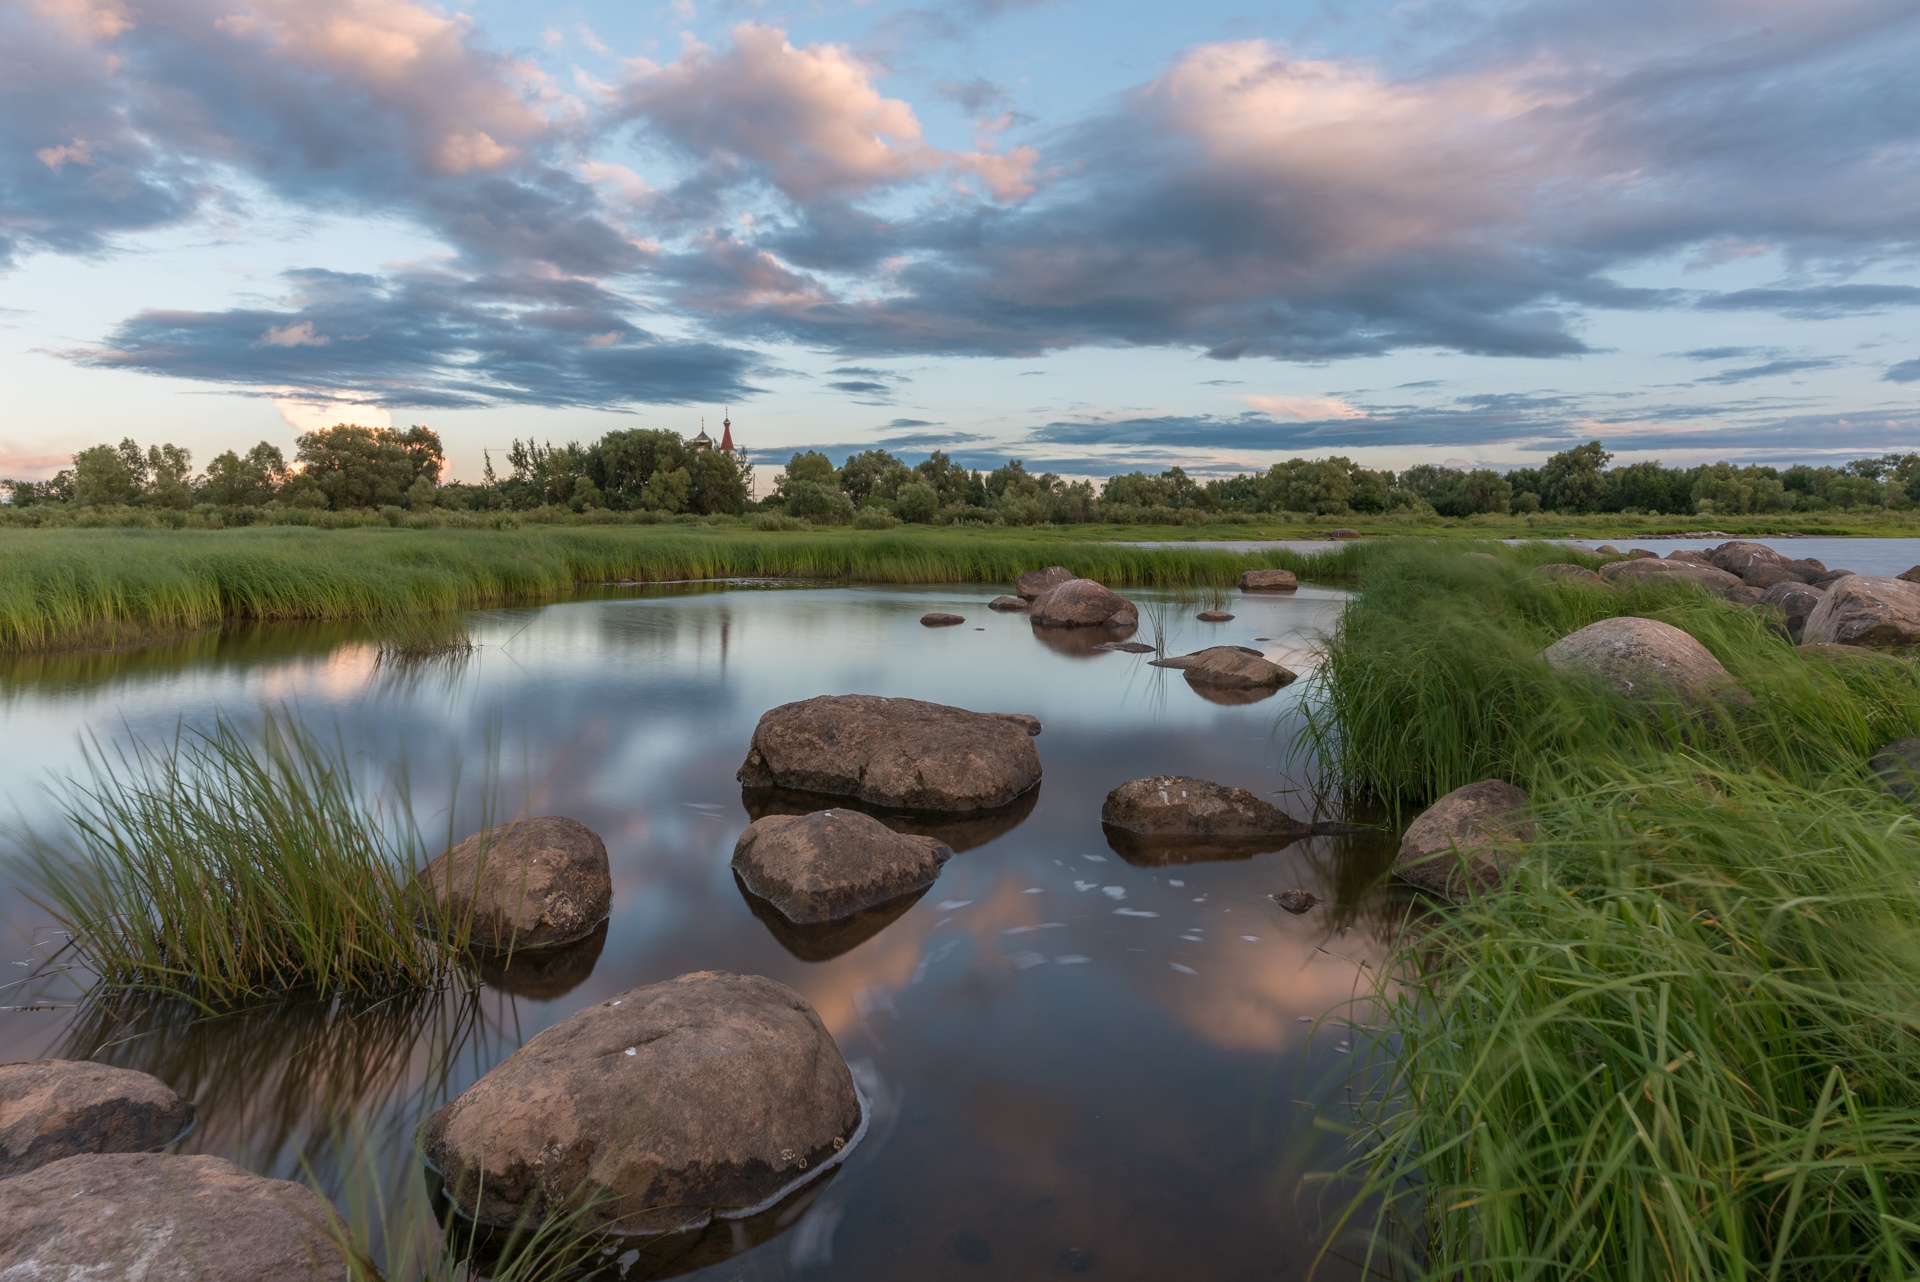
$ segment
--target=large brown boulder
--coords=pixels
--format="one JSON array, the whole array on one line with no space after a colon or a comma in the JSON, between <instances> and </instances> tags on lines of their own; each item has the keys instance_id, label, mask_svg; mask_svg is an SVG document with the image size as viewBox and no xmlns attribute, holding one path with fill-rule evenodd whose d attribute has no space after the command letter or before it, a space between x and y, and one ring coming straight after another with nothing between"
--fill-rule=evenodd
<instances>
[{"instance_id":1,"label":"large brown boulder","mask_svg":"<svg viewBox=\"0 0 1920 1282\"><path fill-rule=\"evenodd\" d=\"M1298 588L1298 580L1294 572L1283 569L1260 569L1244 571L1238 580L1241 591L1292 591Z\"/></svg>"},{"instance_id":2,"label":"large brown boulder","mask_svg":"<svg viewBox=\"0 0 1920 1282\"><path fill-rule=\"evenodd\" d=\"M1132 629L1138 622L1138 611L1130 601L1091 579L1070 579L1047 589L1034 599L1031 608L1031 618L1036 625L1058 627L1082 627L1101 626Z\"/></svg>"},{"instance_id":3,"label":"large brown boulder","mask_svg":"<svg viewBox=\"0 0 1920 1282\"><path fill-rule=\"evenodd\" d=\"M1259 651L1240 646L1215 646L1183 656L1162 658L1149 661L1152 666L1184 670L1188 680L1197 684L1253 689L1282 687L1297 679L1297 674L1266 659Z\"/></svg>"},{"instance_id":4,"label":"large brown boulder","mask_svg":"<svg viewBox=\"0 0 1920 1282\"><path fill-rule=\"evenodd\" d=\"M1157 776L1130 781L1112 790L1103 804L1102 823L1133 833L1156 836L1296 839L1309 834L1313 828L1249 791L1191 777Z\"/></svg>"},{"instance_id":5,"label":"large brown boulder","mask_svg":"<svg viewBox=\"0 0 1920 1282\"><path fill-rule=\"evenodd\" d=\"M1767 589L1762 599L1763 603L1780 611L1789 638L1797 642L1802 638L1805 622L1824 599L1825 593L1797 579L1780 582Z\"/></svg>"},{"instance_id":6,"label":"large brown boulder","mask_svg":"<svg viewBox=\"0 0 1920 1282\"><path fill-rule=\"evenodd\" d=\"M1030 602L1051 588L1072 580L1076 577L1072 571L1062 566L1052 566L1023 573L1016 580L1016 592L1019 597Z\"/></svg>"},{"instance_id":7,"label":"large brown boulder","mask_svg":"<svg viewBox=\"0 0 1920 1282\"><path fill-rule=\"evenodd\" d=\"M485 1224L506 1225L578 1210L583 1226L647 1232L696 1225L716 1215L741 1215L769 1203L837 1161L862 1124L862 1111L846 1062L811 1005L784 985L763 977L703 972L624 992L541 1032L424 1123L423 1149L461 1211Z\"/></svg>"},{"instance_id":8,"label":"large brown boulder","mask_svg":"<svg viewBox=\"0 0 1920 1282\"><path fill-rule=\"evenodd\" d=\"M987 603L990 610L1005 612L1026 612L1031 606L1027 599L1017 596L1008 596L1002 595L992 599Z\"/></svg>"},{"instance_id":9,"label":"large brown boulder","mask_svg":"<svg viewBox=\"0 0 1920 1282\"><path fill-rule=\"evenodd\" d=\"M932 838L898 833L860 811L844 808L819 811L803 816L771 815L751 823L736 843L731 866L751 892L775 905L793 923L817 923L838 919L924 888L937 879L942 865L954 853L948 845Z\"/></svg>"},{"instance_id":10,"label":"large brown boulder","mask_svg":"<svg viewBox=\"0 0 1920 1282\"><path fill-rule=\"evenodd\" d=\"M471 919L473 943L485 949L536 948L584 939L609 914L612 888L608 855L602 840L588 827L565 817L548 816L516 820L472 835L429 864L419 876L438 905L457 921Z\"/></svg>"},{"instance_id":11,"label":"large brown boulder","mask_svg":"<svg viewBox=\"0 0 1920 1282\"><path fill-rule=\"evenodd\" d=\"M335 1222L331 1207L301 1184L260 1177L218 1157L127 1153L73 1156L0 1183L0 1278L27 1280L127 1279L142 1282L343 1282L351 1275L330 1228Z\"/></svg>"},{"instance_id":12,"label":"large brown boulder","mask_svg":"<svg viewBox=\"0 0 1920 1282\"><path fill-rule=\"evenodd\" d=\"M162 1082L146 1073L85 1061L45 1059L0 1065L0 1180L78 1154L146 1152L161 1148L180 1136L194 1122L194 1108Z\"/></svg>"},{"instance_id":13,"label":"large brown boulder","mask_svg":"<svg viewBox=\"0 0 1920 1282\"><path fill-rule=\"evenodd\" d=\"M970 811L1003 806L1039 783L1041 767L1032 739L1039 725L1032 717L982 713L916 700L863 695L824 696L782 705L761 716L749 752L737 778L749 788L780 787L822 794L851 796L879 805L921 810Z\"/></svg>"},{"instance_id":14,"label":"large brown boulder","mask_svg":"<svg viewBox=\"0 0 1920 1282\"><path fill-rule=\"evenodd\" d=\"M1745 697L1732 676L1704 646L1683 630L1656 620L1627 616L1601 620L1560 639L1544 651L1542 657L1558 671L1590 678L1613 692L1635 700L1675 699L1688 704Z\"/></svg>"},{"instance_id":15,"label":"large brown boulder","mask_svg":"<svg viewBox=\"0 0 1920 1282\"><path fill-rule=\"evenodd\" d=\"M1920 584L1885 576L1850 575L1831 584L1823 601L1808 617L1802 637L1809 643L1834 643L1861 646L1900 646L1920 644Z\"/></svg>"},{"instance_id":16,"label":"large brown boulder","mask_svg":"<svg viewBox=\"0 0 1920 1282\"><path fill-rule=\"evenodd\" d=\"M1710 550L1708 554L1709 563L1748 582L1755 582L1749 575L1761 567L1784 567L1788 559L1769 547L1748 541L1730 541ZM1757 585L1770 587L1770 583Z\"/></svg>"},{"instance_id":17,"label":"large brown boulder","mask_svg":"<svg viewBox=\"0 0 1920 1282\"><path fill-rule=\"evenodd\" d=\"M1714 567L1689 561L1668 559L1631 559L1604 564L1599 571L1600 576L1611 583L1621 584L1649 579L1687 583L1727 596L1736 594L1744 598L1747 585L1737 576Z\"/></svg>"},{"instance_id":18,"label":"large brown boulder","mask_svg":"<svg viewBox=\"0 0 1920 1282\"><path fill-rule=\"evenodd\" d=\"M1487 891L1504 882L1519 846L1534 839L1533 825L1523 818L1530 801L1525 792L1506 781L1489 779L1470 784L1446 794L1414 820L1404 835L1391 869L1395 875L1420 887L1453 899L1465 898L1471 890Z\"/></svg>"}]
</instances>

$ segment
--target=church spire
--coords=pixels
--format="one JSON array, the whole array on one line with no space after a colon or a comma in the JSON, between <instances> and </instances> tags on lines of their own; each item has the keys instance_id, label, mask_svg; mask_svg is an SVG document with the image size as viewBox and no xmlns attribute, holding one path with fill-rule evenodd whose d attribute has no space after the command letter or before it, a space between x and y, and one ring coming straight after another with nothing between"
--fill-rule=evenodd
<instances>
[{"instance_id":1,"label":"church spire","mask_svg":"<svg viewBox=\"0 0 1920 1282\"><path fill-rule=\"evenodd\" d=\"M734 453L734 447L731 435L730 407L727 411L727 416L723 421L723 434L719 447L721 452L729 454Z\"/></svg>"}]
</instances>

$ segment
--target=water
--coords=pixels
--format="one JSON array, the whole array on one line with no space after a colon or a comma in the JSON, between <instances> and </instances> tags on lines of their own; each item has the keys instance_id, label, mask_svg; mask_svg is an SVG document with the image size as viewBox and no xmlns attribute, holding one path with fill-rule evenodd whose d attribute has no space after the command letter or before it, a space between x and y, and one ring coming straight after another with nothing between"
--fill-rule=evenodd
<instances>
[{"instance_id":1,"label":"water","mask_svg":"<svg viewBox=\"0 0 1920 1282\"><path fill-rule=\"evenodd\" d=\"M462 836L479 822L479 786L492 760L504 808L573 816L603 835L613 860L614 908L604 936L546 973L357 1017L299 1006L210 1022L162 1009L118 1022L81 1007L0 1011L0 1059L90 1055L154 1072L199 1103L201 1122L180 1146L295 1179L305 1163L342 1205L368 1197L368 1176L342 1155L354 1142L370 1149L383 1200L425 1201L409 1141L418 1121L543 1027L629 988L705 968L765 974L794 987L816 1006L876 1104L872 1132L838 1174L775 1221L703 1246L662 1274L709 1259L699 1279L1051 1277L1261 1279L1307 1275L1342 1192L1301 1178L1341 1161L1344 1105L1353 1034L1340 1022L1377 964L1382 924L1402 901L1377 886L1390 838L1314 838L1248 860L1133 866L1107 845L1097 818L1106 791L1131 777L1181 772L1246 787L1306 815L1307 766L1293 757L1301 685L1252 704L1211 703L1174 673L991 613L978 589L645 590L471 617L476 653L464 664L382 669L364 632L287 626L132 654L40 657L0 666L0 777L25 823L46 821L38 780L77 770L82 733L111 742L283 706L346 742L372 778L405 772L424 827ZM952 858L936 885L880 931L844 951L778 936L741 897L728 862L747 817L734 776L760 713L786 701L844 691L899 695L1040 717L1044 780L1024 818ZM1199 603L1142 591L1143 639L1163 625L1172 651L1241 642L1304 670L1341 594L1307 587L1293 595L1234 598L1231 624L1194 622ZM12 892L4 903L5 954L18 974L57 945L43 913ZM10 989L12 1008L73 1000L58 977ZM1332 902L1298 918L1267 895L1299 885ZM966 614L965 626L930 631L916 620L934 609ZM1354 1276L1336 1259L1317 1276Z\"/></svg>"},{"instance_id":2,"label":"water","mask_svg":"<svg viewBox=\"0 0 1920 1282\"><path fill-rule=\"evenodd\" d=\"M1860 574L1894 576L1920 564L1920 538L1756 537L1742 540L1765 545L1792 559L1813 558L1833 569L1846 569ZM1558 541L1591 548L1609 544L1624 550L1641 546L1665 556L1672 551L1713 548L1731 540L1723 537L1701 538L1579 539Z\"/></svg>"}]
</instances>

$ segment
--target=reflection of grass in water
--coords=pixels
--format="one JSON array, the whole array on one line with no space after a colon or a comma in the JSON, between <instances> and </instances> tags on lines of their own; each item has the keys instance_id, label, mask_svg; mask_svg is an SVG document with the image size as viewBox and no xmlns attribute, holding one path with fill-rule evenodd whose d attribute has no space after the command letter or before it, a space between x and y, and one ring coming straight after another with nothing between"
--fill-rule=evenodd
<instances>
[{"instance_id":1,"label":"reflection of grass in water","mask_svg":"<svg viewBox=\"0 0 1920 1282\"><path fill-rule=\"evenodd\" d=\"M379 661L384 665L412 665L463 660L470 656L475 648L463 618L458 614L435 612L399 615L383 622Z\"/></svg>"},{"instance_id":2,"label":"reflection of grass in water","mask_svg":"<svg viewBox=\"0 0 1920 1282\"><path fill-rule=\"evenodd\" d=\"M88 778L64 780L54 791L63 822L57 834L31 834L25 871L31 895L70 933L82 958L106 984L182 993L209 1007L283 992L374 996L437 985L453 963L446 941L463 948L469 923L440 919L443 912L417 893L411 880L426 852L402 795L388 814L355 783L342 746L327 747L287 718L268 716L256 740L222 719L207 731L181 730L170 743L87 749Z\"/></svg>"},{"instance_id":3,"label":"reflection of grass in water","mask_svg":"<svg viewBox=\"0 0 1920 1282\"><path fill-rule=\"evenodd\" d=\"M1863 760L1885 740L1920 729L1920 674L1911 664L1869 657L1841 663L1805 656L1767 630L1764 618L1683 587L1601 588L1545 581L1522 572L1534 549L1491 563L1413 546L1379 558L1318 673L1312 730L1332 778L1348 793L1412 804L1479 777L1510 777L1533 795L1539 833L1510 889L1411 922L1374 995L1378 1017L1353 1174L1369 1177L1370 1222L1411 1222L1426 1276L1492 1278L1858 1278L1920 1275L1920 825L1867 778ZM1542 645L1593 620L1625 612L1663 618L1700 638L1755 697L1751 707L1690 717L1675 708L1645 713L1551 672L1536 657Z\"/></svg>"}]
</instances>

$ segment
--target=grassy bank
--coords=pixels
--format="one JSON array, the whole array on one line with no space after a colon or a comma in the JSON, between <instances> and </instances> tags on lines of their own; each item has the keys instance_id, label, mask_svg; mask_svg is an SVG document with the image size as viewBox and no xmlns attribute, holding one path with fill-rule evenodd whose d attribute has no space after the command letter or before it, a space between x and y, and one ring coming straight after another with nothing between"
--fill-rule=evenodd
<instances>
[{"instance_id":1,"label":"grassy bank","mask_svg":"<svg viewBox=\"0 0 1920 1282\"><path fill-rule=\"evenodd\" d=\"M1418 1271L1435 1278L1895 1278L1920 1276L1920 825L1870 779L1865 759L1889 739L1920 730L1920 677L1911 661L1864 655L1839 661L1804 655L1769 631L1760 617L1686 588L1650 585L1626 593L1543 580L1527 573L1528 550L1497 564L1422 546L1399 546L1374 561L1319 680L1319 746L1338 785L1410 808L1478 777L1507 777L1531 791L1539 831L1512 886L1473 903L1418 912L1379 995L1373 1066L1384 1084L1361 1114L1356 1160L1421 1247ZM1535 656L1563 633L1614 613L1660 617L1701 639L1753 695L1752 707L1697 717L1645 713L1552 675Z\"/></svg>"},{"instance_id":2,"label":"grassy bank","mask_svg":"<svg viewBox=\"0 0 1920 1282\"><path fill-rule=\"evenodd\" d=\"M121 643L239 620L337 620L380 619L554 597L588 586L624 579L652 582L733 577L784 577L855 582L1008 584L1023 571L1056 562L1116 586L1225 586L1251 565L1308 568L1307 560L1287 554L1150 548L1027 537L1016 531L759 532L691 526L542 527L513 530L312 530L284 528L219 531L62 530L0 532L0 648L13 651ZM1322 575L1350 573L1360 550L1348 547L1313 560Z\"/></svg>"}]
</instances>

